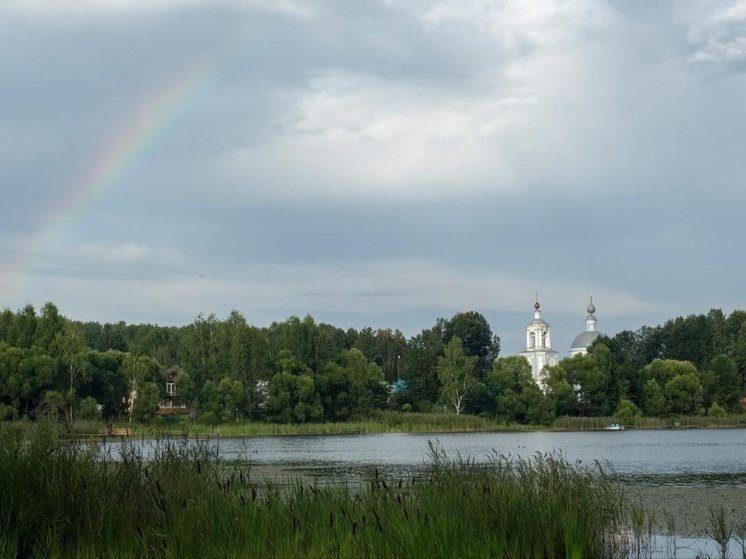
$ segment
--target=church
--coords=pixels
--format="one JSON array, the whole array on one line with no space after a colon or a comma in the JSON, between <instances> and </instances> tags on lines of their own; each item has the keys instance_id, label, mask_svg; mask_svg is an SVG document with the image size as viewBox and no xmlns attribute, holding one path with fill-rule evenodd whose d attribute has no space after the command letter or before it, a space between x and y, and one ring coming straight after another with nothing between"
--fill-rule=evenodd
<instances>
[{"instance_id":1,"label":"church","mask_svg":"<svg viewBox=\"0 0 746 559\"><path fill-rule=\"evenodd\" d=\"M551 326L541 318L540 304L537 297L534 307L533 319L526 327L526 349L519 354L527 359L531 365L532 376L537 384L543 385L545 378L545 368L556 365L559 360L559 352L553 349L551 343ZM585 330L576 336L569 351L570 357L586 354L589 347L599 336L596 326L595 307L591 296L590 303L587 308L586 326Z\"/></svg>"}]
</instances>

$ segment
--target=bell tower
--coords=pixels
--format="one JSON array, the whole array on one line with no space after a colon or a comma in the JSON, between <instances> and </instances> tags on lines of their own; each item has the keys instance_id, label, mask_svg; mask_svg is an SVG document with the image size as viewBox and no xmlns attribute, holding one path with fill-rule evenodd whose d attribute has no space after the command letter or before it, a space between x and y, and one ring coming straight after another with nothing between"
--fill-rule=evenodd
<instances>
[{"instance_id":1,"label":"bell tower","mask_svg":"<svg viewBox=\"0 0 746 559\"><path fill-rule=\"evenodd\" d=\"M526 349L520 354L528 360L531 365L533 379L538 385L543 385L544 381L544 377L543 372L546 367L556 365L557 361L558 352L553 350L551 346L551 326L541 318L540 305L537 294L534 306L533 319L526 327Z\"/></svg>"}]
</instances>

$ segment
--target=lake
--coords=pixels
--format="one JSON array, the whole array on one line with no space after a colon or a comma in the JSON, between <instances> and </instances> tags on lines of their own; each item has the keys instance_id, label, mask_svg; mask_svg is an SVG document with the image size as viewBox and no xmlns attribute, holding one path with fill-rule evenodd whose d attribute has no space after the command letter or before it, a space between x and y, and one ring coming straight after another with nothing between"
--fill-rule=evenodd
<instances>
[{"instance_id":1,"label":"lake","mask_svg":"<svg viewBox=\"0 0 746 559\"><path fill-rule=\"evenodd\" d=\"M597 461L624 476L638 476L651 479L661 478L718 480L742 483L746 478L746 429L692 430L641 430L574 432L396 434L313 436L283 436L188 440L181 442L186 445L207 444L215 447L222 458L245 460L258 465L266 464L323 477L353 479L374 468L388 475L410 475L422 470L429 462L430 442L438 445L452 458L459 456L484 463L497 454L529 458L539 453L561 454L567 461L589 466ZM157 440L134 440L146 457L154 450ZM108 441L105 447L115 455L121 442Z\"/></svg>"},{"instance_id":2,"label":"lake","mask_svg":"<svg viewBox=\"0 0 746 559\"><path fill-rule=\"evenodd\" d=\"M273 472L273 476L298 475L322 482L343 481L355 483L372 476L375 469L383 478L394 479L422 473L430 462L430 443L435 444L453 458L464 457L484 464L496 455L517 456L527 459L539 453L561 454L567 461L590 467L596 462L637 484L712 486L730 486L746 487L746 429L644 430L564 432L396 434L313 436L282 436L211 439L170 439L177 444L188 446L207 445L225 459L247 461L257 466L258 471ZM717 547L712 539L677 536L674 542L662 536L655 536L648 556L658 559L669 557L673 549L680 559L717 555ZM101 449L115 458L123 444L134 444L147 459L162 442L149 439L129 441L106 440ZM736 543L732 541L729 556L741 555Z\"/></svg>"}]
</instances>

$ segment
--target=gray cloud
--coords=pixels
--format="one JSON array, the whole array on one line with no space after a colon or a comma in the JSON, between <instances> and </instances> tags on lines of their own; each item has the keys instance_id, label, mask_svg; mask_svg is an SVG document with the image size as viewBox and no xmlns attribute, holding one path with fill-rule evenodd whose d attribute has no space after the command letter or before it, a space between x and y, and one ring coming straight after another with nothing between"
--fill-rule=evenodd
<instances>
[{"instance_id":1,"label":"gray cloud","mask_svg":"<svg viewBox=\"0 0 746 559\"><path fill-rule=\"evenodd\" d=\"M15 308L52 299L70 316L94 319L184 323L201 311L223 314L235 307L258 325L305 312L340 326L391 326L413 334L439 317L471 308L484 312L509 353L519 350L534 291L539 290L558 346L582 328L587 295L593 293L607 333L718 306L729 312L741 304L743 266L737 257L745 174L740 151L746 125L743 99L745 2L526 2L389 0L357 3L168 0L27 2L10 0L0 10L1 113L0 118L0 305ZM203 81L150 136L108 187L58 215L93 166L115 150L133 121L180 73L196 64L207 68Z\"/></svg>"}]
</instances>

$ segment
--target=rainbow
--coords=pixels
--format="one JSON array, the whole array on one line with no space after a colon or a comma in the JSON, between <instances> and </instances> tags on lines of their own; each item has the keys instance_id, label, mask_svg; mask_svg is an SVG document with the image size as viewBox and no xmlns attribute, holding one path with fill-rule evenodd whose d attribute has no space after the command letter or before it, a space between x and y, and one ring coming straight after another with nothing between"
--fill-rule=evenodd
<instances>
[{"instance_id":1,"label":"rainbow","mask_svg":"<svg viewBox=\"0 0 746 559\"><path fill-rule=\"evenodd\" d=\"M169 132L173 125L213 85L216 68L202 61L196 61L169 76L145 100L128 113L125 124L117 129L106 146L92 158L81 175L64 193L58 203L40 222L40 226L35 233L22 241L11 253L11 259L0 270L0 306L8 302L19 288L24 285L33 267L41 262L65 237L70 228L80 219L101 196L116 185L152 152L161 139Z\"/></svg>"}]
</instances>

